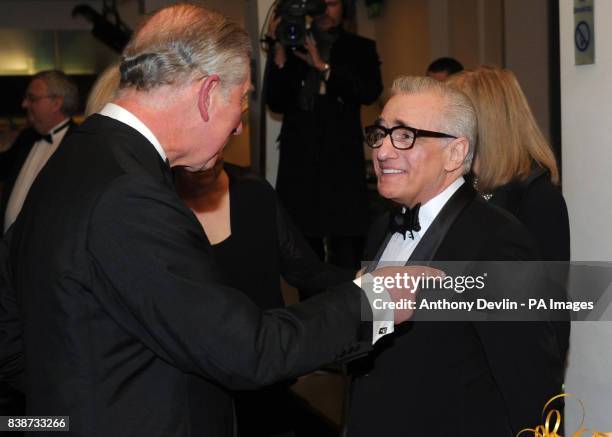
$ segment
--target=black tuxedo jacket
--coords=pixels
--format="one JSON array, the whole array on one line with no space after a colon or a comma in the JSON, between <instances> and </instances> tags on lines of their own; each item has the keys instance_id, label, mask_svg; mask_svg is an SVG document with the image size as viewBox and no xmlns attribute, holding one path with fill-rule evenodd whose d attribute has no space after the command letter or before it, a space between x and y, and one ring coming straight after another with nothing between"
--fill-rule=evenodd
<instances>
[{"instance_id":1,"label":"black tuxedo jacket","mask_svg":"<svg viewBox=\"0 0 612 437\"><path fill-rule=\"evenodd\" d=\"M0 155L0 179L3 183L2 194L0 198L0 232L3 232L4 226L5 213L8 203L11 194L18 176L34 144L41 137L32 127L26 127L19 135L9 150ZM71 122L65 135L67 135L73 130L76 125Z\"/></svg>"},{"instance_id":2,"label":"black tuxedo jacket","mask_svg":"<svg viewBox=\"0 0 612 437\"><path fill-rule=\"evenodd\" d=\"M170 171L152 145L133 128L104 116L94 115L73 133L49 161L33 185L20 216L8 237L9 263L4 268L13 286L0 288L0 378L14 377L23 361L23 383L29 415L68 415L73 436L224 436L232 434L231 411L224 389L250 389L311 371L325 363L358 355L370 348L371 335L360 322L361 290L351 283L291 308L262 311L239 291L221 285L211 249L199 222L175 192Z\"/></svg>"},{"instance_id":3,"label":"black tuxedo jacket","mask_svg":"<svg viewBox=\"0 0 612 437\"><path fill-rule=\"evenodd\" d=\"M360 359L352 369L354 375L347 431L349 437L381 435L389 437L400 436L513 436L522 429L540 424L541 410L548 399L562 390L564 360L557 332L551 322L432 322L420 321L407 323L396 328L396 332L380 340L371 356ZM537 254L534 244L521 224L502 210L487 204L466 183L452 196L425 234L411 257L411 261L528 260L536 259ZM390 236L387 232L388 214L374 225L368 244L369 259L378 260Z\"/></svg>"}]
</instances>

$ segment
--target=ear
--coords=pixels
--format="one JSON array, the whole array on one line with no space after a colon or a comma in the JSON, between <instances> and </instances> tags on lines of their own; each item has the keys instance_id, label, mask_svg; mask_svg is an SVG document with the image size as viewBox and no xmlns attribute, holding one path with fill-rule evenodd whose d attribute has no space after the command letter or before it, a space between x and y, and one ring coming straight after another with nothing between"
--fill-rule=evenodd
<instances>
[{"instance_id":1,"label":"ear","mask_svg":"<svg viewBox=\"0 0 612 437\"><path fill-rule=\"evenodd\" d=\"M206 122L208 122L210 118L211 106L212 101L211 96L214 89L218 87L220 83L220 79L218 75L211 75L204 78L201 82L199 87L198 96L198 108L200 112L202 119Z\"/></svg>"},{"instance_id":2,"label":"ear","mask_svg":"<svg viewBox=\"0 0 612 437\"><path fill-rule=\"evenodd\" d=\"M452 172L458 169L464 165L464 162L469 150L469 143L466 137L461 137L456 139L455 139L448 145L447 150L447 157L445 165L445 171Z\"/></svg>"},{"instance_id":3,"label":"ear","mask_svg":"<svg viewBox=\"0 0 612 437\"><path fill-rule=\"evenodd\" d=\"M61 112L61 109L63 105L64 101L63 97L57 96L55 96L52 100L52 107L53 111L57 112Z\"/></svg>"}]
</instances>

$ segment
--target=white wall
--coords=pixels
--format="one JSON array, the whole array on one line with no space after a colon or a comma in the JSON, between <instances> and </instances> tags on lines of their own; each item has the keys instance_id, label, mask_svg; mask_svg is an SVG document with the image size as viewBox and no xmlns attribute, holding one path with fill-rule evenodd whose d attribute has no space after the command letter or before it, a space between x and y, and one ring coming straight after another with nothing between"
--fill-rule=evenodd
<instances>
[{"instance_id":1,"label":"white wall","mask_svg":"<svg viewBox=\"0 0 612 437\"><path fill-rule=\"evenodd\" d=\"M266 109L266 118L265 122L266 136L266 142L265 146L266 150L265 175L268 181L273 185L275 185L278 169L278 161L279 155L277 139L280 132L282 117L272 113ZM257 0L258 18L259 28L262 29L266 15L274 0ZM260 51L260 57L261 61L259 66L260 78L263 78L267 53ZM261 92L262 83L260 80L258 88ZM259 44L254 45L254 47L259 47Z\"/></svg>"},{"instance_id":2,"label":"white wall","mask_svg":"<svg viewBox=\"0 0 612 437\"><path fill-rule=\"evenodd\" d=\"M513 0L503 2L504 29L505 33L505 67L512 70L516 75L527 98L536 119L545 136L550 140L549 85L549 71L548 67L549 49L548 9L547 0Z\"/></svg>"},{"instance_id":3,"label":"white wall","mask_svg":"<svg viewBox=\"0 0 612 437\"><path fill-rule=\"evenodd\" d=\"M610 226L612 222L612 185L610 181L612 158L612 27L610 22L612 15L612 1L595 1L595 37L596 65L574 66L574 35L573 0L560 0L560 27L563 188L570 215L572 260L612 261L612 233ZM588 323L574 323L572 327L570 361L566 381L566 392L575 394L584 401L587 413L586 426L608 432L612 431L612 326L609 321ZM575 431L577 424L567 426L566 434ZM569 399L568 404L576 413L576 404ZM567 415L570 421L571 409Z\"/></svg>"},{"instance_id":4,"label":"white wall","mask_svg":"<svg viewBox=\"0 0 612 437\"><path fill-rule=\"evenodd\" d=\"M574 66L574 36L572 8L573 0L562 0L560 10L562 114L562 129L564 194L568 203L572 228L572 259L612 261L612 234L610 226L612 222L612 185L610 179L612 159L612 28L609 21L612 14L612 1L598 1L595 5L595 39L596 61L594 65Z\"/></svg>"}]
</instances>

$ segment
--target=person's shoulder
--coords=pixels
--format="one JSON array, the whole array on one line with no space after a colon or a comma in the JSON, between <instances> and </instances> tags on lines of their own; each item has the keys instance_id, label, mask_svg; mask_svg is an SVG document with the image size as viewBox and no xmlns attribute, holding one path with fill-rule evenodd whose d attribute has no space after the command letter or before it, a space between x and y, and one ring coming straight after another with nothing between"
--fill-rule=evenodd
<instances>
[{"instance_id":1,"label":"person's shoulder","mask_svg":"<svg viewBox=\"0 0 612 437\"><path fill-rule=\"evenodd\" d=\"M464 221L471 222L475 230L481 235L490 235L500 232L500 230L512 232L518 232L522 234L526 231L522 223L512 214L502 207L492 204L483 199L480 195L477 195L465 211Z\"/></svg>"},{"instance_id":2,"label":"person's shoulder","mask_svg":"<svg viewBox=\"0 0 612 437\"><path fill-rule=\"evenodd\" d=\"M528 239L528 233L523 224L513 215L506 210L498 206L492 204L483 199L480 195L476 195L458 217L453 226L453 232L457 232L469 239L475 244L487 244L497 239L497 236L504 235L512 235L521 240Z\"/></svg>"},{"instance_id":3,"label":"person's shoulder","mask_svg":"<svg viewBox=\"0 0 612 437\"><path fill-rule=\"evenodd\" d=\"M344 32L342 35L347 41L351 41L355 44L360 44L368 46L373 46L377 43L373 39L367 38L364 36L358 35L355 33L348 32Z\"/></svg>"},{"instance_id":4,"label":"person's shoulder","mask_svg":"<svg viewBox=\"0 0 612 437\"><path fill-rule=\"evenodd\" d=\"M71 128L72 133L79 133L96 134L100 132L104 133L105 136L116 135L124 133L139 133L133 128L125 123L108 116L100 114L93 114L86 119L80 124L74 124Z\"/></svg>"},{"instance_id":5,"label":"person's shoulder","mask_svg":"<svg viewBox=\"0 0 612 437\"><path fill-rule=\"evenodd\" d=\"M543 220L548 221L561 219L561 215L567 216L567 207L560 188L551 181L550 174L547 170L539 168L535 168L526 179L513 181L497 189L498 199L494 194L493 202L508 210L517 216L523 223Z\"/></svg>"},{"instance_id":6,"label":"person's shoulder","mask_svg":"<svg viewBox=\"0 0 612 437\"><path fill-rule=\"evenodd\" d=\"M233 188L238 188L242 191L247 190L251 192L274 194L275 192L270 183L263 177L252 170L252 168L240 166L226 162L224 162L223 167L230 179Z\"/></svg>"},{"instance_id":7,"label":"person's shoulder","mask_svg":"<svg viewBox=\"0 0 612 437\"><path fill-rule=\"evenodd\" d=\"M560 187L554 184L551 180L548 172L544 172L531 180L526 187L524 197L525 202L542 202L545 204L561 204L566 205Z\"/></svg>"},{"instance_id":8,"label":"person's shoulder","mask_svg":"<svg viewBox=\"0 0 612 437\"><path fill-rule=\"evenodd\" d=\"M520 248L519 252L527 259L537 258L539 255L535 242L525 226L513 215L506 210L498 206L485 201L482 197L477 196L466 211L467 213L462 223L470 223L470 238L474 244L480 245L485 252L493 248L497 250L505 248L511 248L515 249Z\"/></svg>"},{"instance_id":9,"label":"person's shoulder","mask_svg":"<svg viewBox=\"0 0 612 437\"><path fill-rule=\"evenodd\" d=\"M513 215L505 209L489 202L483 199L481 195L477 195L471 205L474 211L474 214L480 217L490 223L498 225L503 224L520 224L520 221Z\"/></svg>"},{"instance_id":10,"label":"person's shoulder","mask_svg":"<svg viewBox=\"0 0 612 437\"><path fill-rule=\"evenodd\" d=\"M344 40L347 43L362 47L369 48L375 48L376 42L372 39L346 31L343 31L340 40Z\"/></svg>"}]
</instances>

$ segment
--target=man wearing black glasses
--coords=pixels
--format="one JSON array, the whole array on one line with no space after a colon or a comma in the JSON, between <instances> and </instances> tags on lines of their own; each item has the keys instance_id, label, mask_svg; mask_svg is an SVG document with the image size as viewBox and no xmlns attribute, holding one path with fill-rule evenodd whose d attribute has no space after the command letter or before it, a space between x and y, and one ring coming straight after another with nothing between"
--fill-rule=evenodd
<instances>
[{"instance_id":1,"label":"man wearing black glasses","mask_svg":"<svg viewBox=\"0 0 612 437\"><path fill-rule=\"evenodd\" d=\"M554 330L549 322L527 323L451 321L430 322L421 320L405 324L377 346L375 352L355 366L347 433L348 437L373 436L510 436L539 423L541 409L548 399L561 391L564 364L556 344ZM375 124L365 129L366 144L372 148L379 193L398 204L397 211L382 218L374 227L370 235L366 259L373 259L370 269L387 262L482 261L532 260L537 258L535 247L522 225L507 215L485 203L462 177L470 170L476 138L476 118L474 108L466 96L433 79L402 77L394 82L392 96Z\"/></svg>"}]
</instances>

